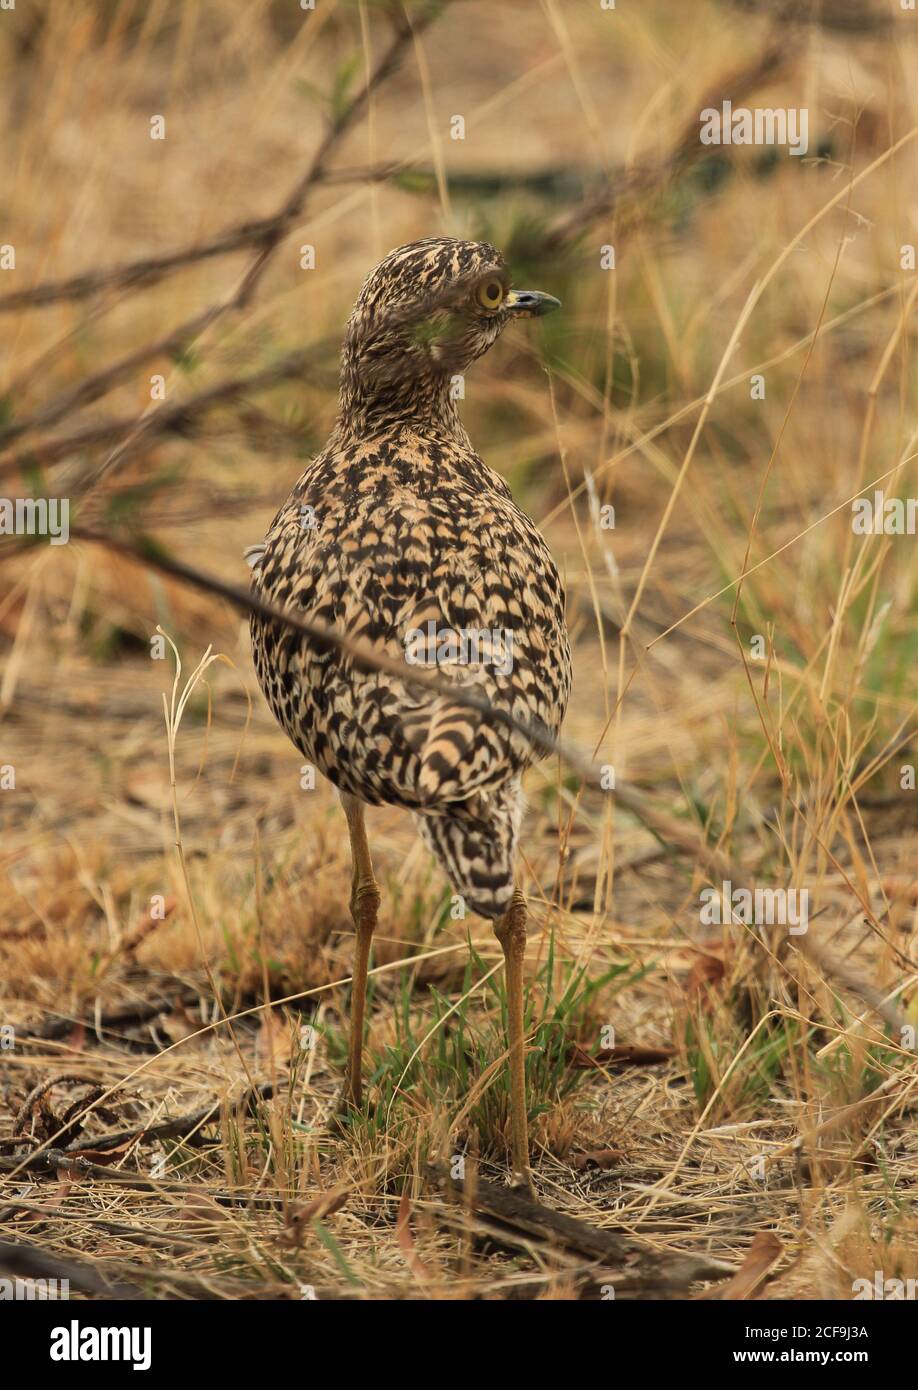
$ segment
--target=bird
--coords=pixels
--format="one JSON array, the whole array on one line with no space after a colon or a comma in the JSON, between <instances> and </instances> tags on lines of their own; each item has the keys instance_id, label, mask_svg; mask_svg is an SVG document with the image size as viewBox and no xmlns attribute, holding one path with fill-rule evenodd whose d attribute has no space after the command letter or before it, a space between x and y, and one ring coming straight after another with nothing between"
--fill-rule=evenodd
<instances>
[{"instance_id":1,"label":"bird","mask_svg":"<svg viewBox=\"0 0 918 1390\"><path fill-rule=\"evenodd\" d=\"M385 804L406 808L466 908L490 920L504 957L510 1090L512 1183L532 1193L526 1101L523 972L528 908L514 869L524 805L522 774L559 736L572 682L563 585L548 546L532 520L516 505L507 481L476 454L459 415L466 371L518 319L539 317L561 306L549 293L514 289L504 256L487 242L435 236L397 247L370 272L360 290L343 337L337 417L325 446L298 480L260 543L246 550L255 597L370 646L390 660L386 669L374 669L332 641L294 629L256 609L249 615L254 667L267 704L295 746L337 789L348 826L352 867L350 906L356 937L351 989L350 1032L342 1101L346 1109L362 1107L362 1055L367 976L381 898L372 863L364 807ZM411 679L421 671L436 673L437 687Z\"/></svg>"}]
</instances>

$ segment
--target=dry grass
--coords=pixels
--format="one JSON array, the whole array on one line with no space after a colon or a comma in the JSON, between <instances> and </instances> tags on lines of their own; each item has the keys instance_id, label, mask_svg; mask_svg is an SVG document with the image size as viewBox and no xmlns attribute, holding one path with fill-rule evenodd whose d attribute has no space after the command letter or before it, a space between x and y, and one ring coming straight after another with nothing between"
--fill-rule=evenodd
<instances>
[{"instance_id":1,"label":"dry grass","mask_svg":"<svg viewBox=\"0 0 918 1390\"><path fill-rule=\"evenodd\" d=\"M853 535L850 500L861 490L916 496L915 273L900 269L900 246L917 241L918 39L863 0L850 27L794 27L786 7L693 4L674 26L669 8L455 3L405 41L402 61L347 123L341 115L392 39L388 8L370 4L121 4L20 7L0 20L0 60L8 108L3 242L16 246L16 272L0 274L0 295L160 256L278 212L338 119L327 162L263 261L254 247L3 314L1 473L7 493L72 497L75 522L158 546L234 584L246 580L242 557L327 431L335 408L335 342L363 274L392 245L437 231L488 236L566 309L538 332L516 331L469 375L465 416L473 441L542 526L567 579L576 682L565 738L615 770L618 799L547 761L530 774L523 872L532 907L530 969L535 1168L542 1201L597 1227L625 1230L659 1252L707 1255L739 1267L757 1232L776 1232L782 1250L758 1296L850 1298L855 1277L915 1277L918 1067L907 1026L918 1021L918 799L900 769L916 764L918 538ZM511 1249L443 1201L424 1165L457 1155L500 1180L508 1137L497 948L487 923L451 920L448 889L397 810L369 813L383 895L369 1033L371 1110L343 1136L327 1125L342 1071L352 939L346 829L330 788L301 789L298 760L266 710L252 673L246 625L229 605L95 546L22 548L2 542L0 764L15 767L15 788L1 791L3 975L0 1128L3 1225L13 1238L164 1297L595 1297L602 1271L530 1242ZM810 154L706 151L686 139L702 106L734 94L752 104L809 107ZM808 935L700 921L700 891L727 876L737 885L808 890ZM150 658L158 625L182 654L179 696L207 651L223 656L192 682L181 722L165 724L177 663ZM35 1150L69 1146L106 1172L35 1166ZM643 1067L604 1057L612 1029L617 1044L672 1052ZM201 1112L186 1133L165 1135L151 1127ZM592 1071L566 1065L574 1045L600 1058ZM142 353L190 321L177 350ZM448 138L453 114L465 114L467 139ZM600 246L612 243L617 269L599 270ZM153 115L166 116L166 140L149 139ZM149 399L152 375L165 378L165 403ZM316 246L316 270L298 267L305 243ZM765 375L765 400L750 398L752 373ZM207 393L262 371L264 382ZM615 1148L603 1167L580 1156ZM107 1152L104 1135L135 1134Z\"/></svg>"}]
</instances>

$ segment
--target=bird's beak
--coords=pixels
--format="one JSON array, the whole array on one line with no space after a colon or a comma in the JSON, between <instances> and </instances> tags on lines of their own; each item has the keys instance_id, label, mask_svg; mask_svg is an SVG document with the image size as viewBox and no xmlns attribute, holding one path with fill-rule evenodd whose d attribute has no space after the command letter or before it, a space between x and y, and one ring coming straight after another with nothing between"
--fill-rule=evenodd
<instances>
[{"instance_id":1,"label":"bird's beak","mask_svg":"<svg viewBox=\"0 0 918 1390\"><path fill-rule=\"evenodd\" d=\"M548 294L536 291L518 290L511 290L506 297L504 303L504 308L515 316L520 318L539 317L561 307L561 302L556 298Z\"/></svg>"}]
</instances>

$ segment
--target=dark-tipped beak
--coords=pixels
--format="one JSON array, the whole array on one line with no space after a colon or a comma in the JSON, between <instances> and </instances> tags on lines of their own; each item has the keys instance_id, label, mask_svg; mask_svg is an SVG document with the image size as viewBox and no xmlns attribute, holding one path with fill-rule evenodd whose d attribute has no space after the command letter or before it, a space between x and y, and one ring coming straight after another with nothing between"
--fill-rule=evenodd
<instances>
[{"instance_id":1,"label":"dark-tipped beak","mask_svg":"<svg viewBox=\"0 0 918 1390\"><path fill-rule=\"evenodd\" d=\"M504 307L516 317L540 317L561 307L561 302L556 298L543 292L520 290L511 290L504 301Z\"/></svg>"}]
</instances>

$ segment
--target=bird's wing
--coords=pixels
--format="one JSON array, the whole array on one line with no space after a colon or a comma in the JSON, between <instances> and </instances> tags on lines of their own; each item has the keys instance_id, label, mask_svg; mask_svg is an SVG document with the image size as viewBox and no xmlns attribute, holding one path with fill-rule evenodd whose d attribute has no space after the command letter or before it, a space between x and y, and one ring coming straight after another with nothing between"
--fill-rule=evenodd
<instances>
[{"instance_id":1,"label":"bird's wing","mask_svg":"<svg viewBox=\"0 0 918 1390\"><path fill-rule=\"evenodd\" d=\"M507 781L537 756L525 738L447 695L433 695L410 681L411 667L419 661L446 680L476 687L488 701L526 724L558 730L570 683L570 661L563 616L563 592L551 558L534 525L502 494L452 487L421 496L411 482L378 477L364 491L356 474L352 485L319 495L307 475L270 530L254 581L268 598L372 643L406 664L406 679L361 667L346 654L293 633L269 635L266 625L253 618L258 675L282 725L331 778L372 799L431 807ZM302 527L303 499L317 520L314 528Z\"/></svg>"}]
</instances>

